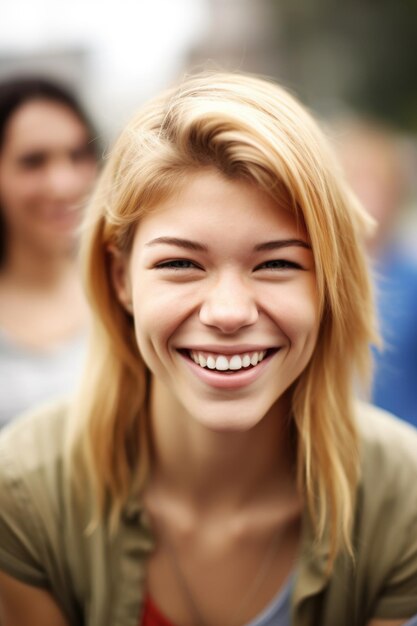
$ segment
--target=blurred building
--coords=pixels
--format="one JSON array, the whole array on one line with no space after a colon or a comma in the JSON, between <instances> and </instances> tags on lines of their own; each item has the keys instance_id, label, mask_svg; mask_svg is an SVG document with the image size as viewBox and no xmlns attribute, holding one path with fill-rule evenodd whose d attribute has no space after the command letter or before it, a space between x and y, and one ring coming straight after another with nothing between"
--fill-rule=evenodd
<instances>
[{"instance_id":1,"label":"blurred building","mask_svg":"<svg viewBox=\"0 0 417 626\"><path fill-rule=\"evenodd\" d=\"M192 69L196 68L219 69L234 71L243 71L257 73L274 77L279 73L280 66L283 60L279 52L278 22L276 18L276 9L272 0L208 0L208 14L209 18L205 35L200 40L191 50L187 60L187 65Z\"/></svg>"}]
</instances>

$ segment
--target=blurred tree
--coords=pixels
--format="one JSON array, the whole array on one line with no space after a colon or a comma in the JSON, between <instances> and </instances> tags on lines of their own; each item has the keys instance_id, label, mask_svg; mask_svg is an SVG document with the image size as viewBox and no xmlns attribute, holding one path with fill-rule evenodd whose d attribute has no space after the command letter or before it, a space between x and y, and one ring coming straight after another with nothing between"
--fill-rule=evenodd
<instances>
[{"instance_id":1,"label":"blurred tree","mask_svg":"<svg viewBox=\"0 0 417 626\"><path fill-rule=\"evenodd\" d=\"M333 106L335 100L341 100L364 112L380 118L412 131L417 131L417 0L344 0L343 4L330 0L316 0L310 3L297 0L270 0L275 5L277 41L279 40L280 57L277 61L277 73L279 78L292 87L305 99L316 107L327 109Z\"/></svg>"}]
</instances>

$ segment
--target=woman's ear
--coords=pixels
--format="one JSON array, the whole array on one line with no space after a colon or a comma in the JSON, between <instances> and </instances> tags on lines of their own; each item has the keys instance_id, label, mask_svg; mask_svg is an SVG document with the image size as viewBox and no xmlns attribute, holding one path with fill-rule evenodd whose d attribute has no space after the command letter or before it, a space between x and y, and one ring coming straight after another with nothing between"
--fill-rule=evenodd
<instances>
[{"instance_id":1,"label":"woman's ear","mask_svg":"<svg viewBox=\"0 0 417 626\"><path fill-rule=\"evenodd\" d=\"M119 301L128 313L133 313L132 299L128 260L128 256L111 244L107 249L110 261L110 275L113 286Z\"/></svg>"}]
</instances>

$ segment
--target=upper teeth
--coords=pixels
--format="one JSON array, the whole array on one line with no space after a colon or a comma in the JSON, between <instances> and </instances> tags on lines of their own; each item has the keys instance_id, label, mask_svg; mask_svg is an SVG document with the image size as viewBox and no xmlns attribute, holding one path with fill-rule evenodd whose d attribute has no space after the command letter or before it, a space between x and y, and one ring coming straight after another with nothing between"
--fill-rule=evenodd
<instances>
[{"instance_id":1,"label":"upper teeth","mask_svg":"<svg viewBox=\"0 0 417 626\"><path fill-rule=\"evenodd\" d=\"M227 355L220 355L191 351L190 354L195 363L202 367L214 370L215 369L219 371L236 370L249 367L251 365L255 366L262 361L266 354L266 350L262 351L246 353L226 356Z\"/></svg>"}]
</instances>

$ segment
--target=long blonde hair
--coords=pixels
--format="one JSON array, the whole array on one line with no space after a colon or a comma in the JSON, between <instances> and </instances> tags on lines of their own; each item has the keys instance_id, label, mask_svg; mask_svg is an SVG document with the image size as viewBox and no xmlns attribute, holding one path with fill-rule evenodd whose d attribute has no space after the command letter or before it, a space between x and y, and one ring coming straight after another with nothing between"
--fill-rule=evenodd
<instances>
[{"instance_id":1,"label":"long blonde hair","mask_svg":"<svg viewBox=\"0 0 417 626\"><path fill-rule=\"evenodd\" d=\"M360 241L367 223L366 215L346 186L320 130L305 109L281 87L260 78L235 74L209 73L188 78L142 108L121 135L110 156L88 210L82 242L82 257L87 291L93 309L94 323L88 362L80 395L74 406L73 445L87 463L94 481L97 509L103 515L105 502L110 502L110 517L116 521L128 494L134 476L143 485L149 473L149 433L146 412L148 374L135 341L132 318L119 302L111 282L108 249L111 245L128 255L133 234L145 211L175 191L186 173L209 165L231 178L251 181L288 206L303 220L308 230L315 261L321 316L320 332L314 354L292 389L294 423L297 431L298 478L319 538L329 529L333 557L341 547L350 549L350 538L359 468L358 440L353 411L353 380L366 380L370 367L369 344L376 339L369 281Z\"/></svg>"}]
</instances>

